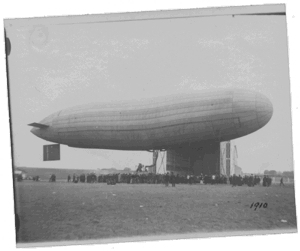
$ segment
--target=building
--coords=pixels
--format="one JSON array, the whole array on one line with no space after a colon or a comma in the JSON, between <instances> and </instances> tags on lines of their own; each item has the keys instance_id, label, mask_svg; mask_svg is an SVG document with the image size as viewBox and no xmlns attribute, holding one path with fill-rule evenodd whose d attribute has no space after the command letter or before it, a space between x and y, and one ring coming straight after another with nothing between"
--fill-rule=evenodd
<instances>
[{"instance_id":1,"label":"building","mask_svg":"<svg viewBox=\"0 0 300 251\"><path fill-rule=\"evenodd\" d=\"M27 173L23 171L19 170L15 169L17 170L14 170L14 177L17 178L26 179L27 177Z\"/></svg>"},{"instance_id":2,"label":"building","mask_svg":"<svg viewBox=\"0 0 300 251\"><path fill-rule=\"evenodd\" d=\"M237 165L237 160L238 156L237 149L233 141L227 141L225 142L208 144L204 146L196 147L186 147L185 149L171 150L159 152L156 164L156 169L158 173L172 172L176 174L181 174L186 175L190 174L197 175L206 174L210 175L214 174L223 175L229 176L234 174L238 175L242 175L242 168Z\"/></svg>"},{"instance_id":3,"label":"building","mask_svg":"<svg viewBox=\"0 0 300 251\"><path fill-rule=\"evenodd\" d=\"M235 169L234 174L237 175L243 175L242 168L236 165L233 166L235 167L234 171Z\"/></svg>"},{"instance_id":4,"label":"building","mask_svg":"<svg viewBox=\"0 0 300 251\"><path fill-rule=\"evenodd\" d=\"M220 145L220 173L224 175L229 176L234 174L238 175L242 174L242 169L237 165L237 161L238 155L237 148L233 141L227 141L225 142L221 142Z\"/></svg>"}]
</instances>

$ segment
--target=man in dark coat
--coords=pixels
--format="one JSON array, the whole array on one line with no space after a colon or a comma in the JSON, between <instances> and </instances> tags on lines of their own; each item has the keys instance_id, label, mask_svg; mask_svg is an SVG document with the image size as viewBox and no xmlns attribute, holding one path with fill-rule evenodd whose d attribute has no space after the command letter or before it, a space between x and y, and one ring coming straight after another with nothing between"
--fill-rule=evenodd
<instances>
[{"instance_id":1,"label":"man in dark coat","mask_svg":"<svg viewBox=\"0 0 300 251\"><path fill-rule=\"evenodd\" d=\"M174 186L175 188L176 178L173 172L171 172L171 175L170 180L173 188Z\"/></svg>"},{"instance_id":2,"label":"man in dark coat","mask_svg":"<svg viewBox=\"0 0 300 251\"><path fill-rule=\"evenodd\" d=\"M169 172L167 172L167 174L165 176L165 186L168 186L169 184L170 179Z\"/></svg>"},{"instance_id":3,"label":"man in dark coat","mask_svg":"<svg viewBox=\"0 0 300 251\"><path fill-rule=\"evenodd\" d=\"M265 176L264 174L263 181L263 185L265 188L267 181L266 174Z\"/></svg>"},{"instance_id":4,"label":"man in dark coat","mask_svg":"<svg viewBox=\"0 0 300 251\"><path fill-rule=\"evenodd\" d=\"M281 176L280 182L280 186L284 186L283 179Z\"/></svg>"},{"instance_id":5,"label":"man in dark coat","mask_svg":"<svg viewBox=\"0 0 300 251\"><path fill-rule=\"evenodd\" d=\"M236 186L237 184L237 176L234 174L233 173L232 180L232 187Z\"/></svg>"}]
</instances>

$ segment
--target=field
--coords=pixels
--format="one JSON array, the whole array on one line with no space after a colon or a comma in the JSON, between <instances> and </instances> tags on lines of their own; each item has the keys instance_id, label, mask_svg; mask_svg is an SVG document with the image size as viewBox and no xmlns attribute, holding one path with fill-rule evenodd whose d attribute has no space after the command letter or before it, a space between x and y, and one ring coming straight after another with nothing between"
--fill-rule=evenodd
<instances>
[{"instance_id":1,"label":"field","mask_svg":"<svg viewBox=\"0 0 300 251\"><path fill-rule=\"evenodd\" d=\"M62 182L51 183L43 182L24 181L15 183L16 204L21 223L17 243L61 241L82 240L155 235L187 233L214 233L212 232L287 229L296 229L296 216L294 190L293 184L282 187L276 184L270 187L263 187L259 185L255 187L232 187L228 185L178 185L174 188L161 185L139 184L118 184L114 186L103 184L78 184ZM267 203L267 206L256 209L250 205L257 202Z\"/></svg>"}]
</instances>

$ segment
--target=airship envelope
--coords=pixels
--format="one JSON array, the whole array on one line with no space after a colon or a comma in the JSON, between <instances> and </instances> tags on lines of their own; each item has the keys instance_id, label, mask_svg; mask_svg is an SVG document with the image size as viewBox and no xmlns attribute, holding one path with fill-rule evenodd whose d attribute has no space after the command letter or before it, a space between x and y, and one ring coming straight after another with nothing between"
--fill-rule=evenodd
<instances>
[{"instance_id":1,"label":"airship envelope","mask_svg":"<svg viewBox=\"0 0 300 251\"><path fill-rule=\"evenodd\" d=\"M266 125L272 117L273 111L272 105L268 98L257 92L247 90L231 89L204 91L191 94L184 94L140 101L108 103L95 103L73 107L59 111L47 117L38 123L29 124L34 128L30 131L37 136L48 141L67 145L73 147L125 150L132 150L175 149L186 144L201 144L208 141L221 142L241 137L256 131Z\"/></svg>"}]
</instances>

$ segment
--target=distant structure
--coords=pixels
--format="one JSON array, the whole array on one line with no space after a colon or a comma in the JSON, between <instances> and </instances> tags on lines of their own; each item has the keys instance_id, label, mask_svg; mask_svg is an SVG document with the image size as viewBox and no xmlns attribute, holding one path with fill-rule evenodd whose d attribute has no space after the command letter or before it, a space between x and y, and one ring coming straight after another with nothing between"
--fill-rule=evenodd
<instances>
[{"instance_id":1,"label":"distant structure","mask_svg":"<svg viewBox=\"0 0 300 251\"><path fill-rule=\"evenodd\" d=\"M21 170L15 169L14 172L14 177L16 178L21 177L19 178L26 179L27 177L27 173L26 172Z\"/></svg>"},{"instance_id":2,"label":"distant structure","mask_svg":"<svg viewBox=\"0 0 300 251\"><path fill-rule=\"evenodd\" d=\"M134 173L134 171L129 168L127 169L128 168L121 170L120 170L113 168L105 168L101 169L97 168L99 169L95 170L96 175L105 175L109 174L124 173Z\"/></svg>"},{"instance_id":3,"label":"distant structure","mask_svg":"<svg viewBox=\"0 0 300 251\"><path fill-rule=\"evenodd\" d=\"M211 175L216 174L220 174L220 143L210 142L206 144L195 146L189 146L177 149L173 149L160 153L157 162L158 168L158 172L172 172L176 174L194 175L207 174Z\"/></svg>"},{"instance_id":4,"label":"distant structure","mask_svg":"<svg viewBox=\"0 0 300 251\"><path fill-rule=\"evenodd\" d=\"M242 168L238 166L237 161L238 157L238 153L237 148L233 141L228 141L224 142L221 142L220 145L220 173L227 176L234 175L232 174L238 175L242 175Z\"/></svg>"},{"instance_id":5,"label":"distant structure","mask_svg":"<svg viewBox=\"0 0 300 251\"><path fill-rule=\"evenodd\" d=\"M235 169L234 174L237 175L243 175L242 168L236 165L233 167L235 167L234 171Z\"/></svg>"},{"instance_id":6,"label":"distant structure","mask_svg":"<svg viewBox=\"0 0 300 251\"><path fill-rule=\"evenodd\" d=\"M166 171L191 173L195 175L204 174L221 174L220 164L221 154L220 142L224 142L250 134L258 130L267 124L273 115L273 107L268 98L261 94L250 90L230 89L223 89L198 92L193 94L185 94L135 102L99 103L78 106L56 112L47 117L38 123L31 123L33 134L45 140L78 148L110 149L119 150L148 151L159 151L164 153L157 156L157 166L165 162L164 167ZM53 145L44 146L45 161L59 159L59 146ZM225 169L226 175L234 172L231 162ZM157 168L150 167L151 172L158 172ZM230 159L226 157L226 161Z\"/></svg>"},{"instance_id":7,"label":"distant structure","mask_svg":"<svg viewBox=\"0 0 300 251\"><path fill-rule=\"evenodd\" d=\"M201 155L201 147L195 152L197 153L196 158L192 158L193 156L193 152L188 152L184 151L178 152L171 150L159 152L158 157L157 164L156 168L158 173L172 172L176 174L185 174L183 175L192 174L196 175L205 174L220 174L228 176L235 174L238 175L243 175L242 168L238 166L237 161L238 155L237 148L233 141L228 141L224 142L220 142L218 145L214 144L206 146L206 154ZM220 148L220 156L217 156L218 152L217 148Z\"/></svg>"}]
</instances>

